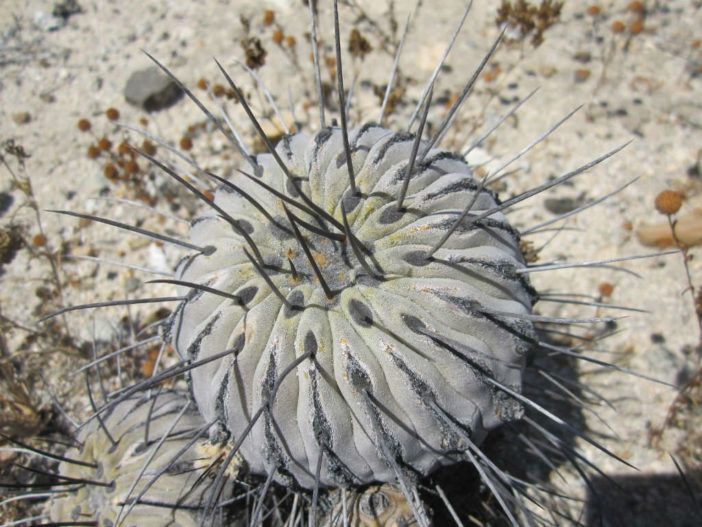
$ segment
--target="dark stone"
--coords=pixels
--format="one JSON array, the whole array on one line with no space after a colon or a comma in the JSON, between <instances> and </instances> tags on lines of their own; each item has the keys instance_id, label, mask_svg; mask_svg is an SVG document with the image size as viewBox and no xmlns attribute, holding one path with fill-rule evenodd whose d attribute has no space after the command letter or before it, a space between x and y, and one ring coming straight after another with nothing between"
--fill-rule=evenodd
<instances>
[{"instance_id":1,"label":"dark stone","mask_svg":"<svg viewBox=\"0 0 702 527\"><path fill-rule=\"evenodd\" d=\"M23 247L24 243L21 233L21 229L13 225L6 229L4 228L0 229L0 276L3 271L3 265L8 264L12 261L19 249Z\"/></svg>"},{"instance_id":2,"label":"dark stone","mask_svg":"<svg viewBox=\"0 0 702 527\"><path fill-rule=\"evenodd\" d=\"M4 192L0 192L0 216L4 215L10 208L14 201L14 197L10 193Z\"/></svg>"},{"instance_id":3,"label":"dark stone","mask_svg":"<svg viewBox=\"0 0 702 527\"><path fill-rule=\"evenodd\" d=\"M665 338L662 334L658 333L651 333L650 338L652 343L660 344L665 342Z\"/></svg>"},{"instance_id":4,"label":"dark stone","mask_svg":"<svg viewBox=\"0 0 702 527\"><path fill-rule=\"evenodd\" d=\"M64 1L55 3L52 10L52 15L59 18L67 19L71 16L75 14L79 14L83 12L82 8L76 0L64 0Z\"/></svg>"},{"instance_id":5,"label":"dark stone","mask_svg":"<svg viewBox=\"0 0 702 527\"><path fill-rule=\"evenodd\" d=\"M125 98L128 102L149 112L157 111L168 107L172 105L181 97L183 93L178 84L165 74L157 66L152 66L145 69L134 72L128 80L124 92Z\"/></svg>"},{"instance_id":6,"label":"dark stone","mask_svg":"<svg viewBox=\"0 0 702 527\"><path fill-rule=\"evenodd\" d=\"M558 215L567 213L573 211L584 204L585 200L584 196L582 195L575 198L571 197L551 198L544 199L544 207L550 212Z\"/></svg>"}]
</instances>

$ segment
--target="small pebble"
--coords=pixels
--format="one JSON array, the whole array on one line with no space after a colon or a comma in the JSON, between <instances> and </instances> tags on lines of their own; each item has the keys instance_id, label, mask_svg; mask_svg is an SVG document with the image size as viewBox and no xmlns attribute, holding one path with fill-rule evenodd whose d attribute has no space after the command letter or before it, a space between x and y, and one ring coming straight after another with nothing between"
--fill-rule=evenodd
<instances>
[{"instance_id":1,"label":"small pebble","mask_svg":"<svg viewBox=\"0 0 702 527\"><path fill-rule=\"evenodd\" d=\"M591 61L591 53L587 51L579 51L575 53L574 58L577 61L583 63L587 63Z\"/></svg>"},{"instance_id":2,"label":"small pebble","mask_svg":"<svg viewBox=\"0 0 702 527\"><path fill-rule=\"evenodd\" d=\"M64 27L66 23L66 19L58 16L51 15L44 11L39 10L34 13L33 22L35 26L42 31L47 32L56 31Z\"/></svg>"},{"instance_id":3,"label":"small pebble","mask_svg":"<svg viewBox=\"0 0 702 527\"><path fill-rule=\"evenodd\" d=\"M583 68L581 68L576 70L574 75L574 79L576 83L580 83L584 82L589 78L591 73L589 69Z\"/></svg>"},{"instance_id":4,"label":"small pebble","mask_svg":"<svg viewBox=\"0 0 702 527\"><path fill-rule=\"evenodd\" d=\"M142 281L137 278L133 277L128 277L125 281L124 285L125 289L128 293L137 291L141 286L141 282Z\"/></svg>"},{"instance_id":5,"label":"small pebble","mask_svg":"<svg viewBox=\"0 0 702 527\"><path fill-rule=\"evenodd\" d=\"M11 193L5 192L0 192L0 216L4 215L10 208L14 202L14 198Z\"/></svg>"},{"instance_id":6,"label":"small pebble","mask_svg":"<svg viewBox=\"0 0 702 527\"><path fill-rule=\"evenodd\" d=\"M556 74L558 70L555 66L551 65L543 65L538 68L538 70L539 74L546 78L549 78Z\"/></svg>"},{"instance_id":7,"label":"small pebble","mask_svg":"<svg viewBox=\"0 0 702 527\"><path fill-rule=\"evenodd\" d=\"M30 113L26 111L21 111L23 112L18 112L13 114L12 117L13 121L17 124L20 125L29 123L31 121L31 117Z\"/></svg>"},{"instance_id":8,"label":"small pebble","mask_svg":"<svg viewBox=\"0 0 702 527\"><path fill-rule=\"evenodd\" d=\"M550 198L544 199L544 207L550 212L558 215L567 213L572 211L584 204L585 200L584 194L575 198L571 197Z\"/></svg>"},{"instance_id":9,"label":"small pebble","mask_svg":"<svg viewBox=\"0 0 702 527\"><path fill-rule=\"evenodd\" d=\"M149 112L157 111L172 105L182 96L182 91L178 85L161 71L158 67L154 66L134 72L129 78L124 90L124 94L126 101Z\"/></svg>"}]
</instances>

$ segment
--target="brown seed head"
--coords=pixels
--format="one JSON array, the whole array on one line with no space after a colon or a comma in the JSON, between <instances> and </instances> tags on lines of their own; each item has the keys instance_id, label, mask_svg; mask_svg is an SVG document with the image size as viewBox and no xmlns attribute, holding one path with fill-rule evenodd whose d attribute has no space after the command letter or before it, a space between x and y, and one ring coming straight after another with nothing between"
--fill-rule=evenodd
<instances>
[{"instance_id":1,"label":"brown seed head","mask_svg":"<svg viewBox=\"0 0 702 527\"><path fill-rule=\"evenodd\" d=\"M612 31L615 33L622 33L626 28L625 24L618 20L612 23Z\"/></svg>"},{"instance_id":2,"label":"brown seed head","mask_svg":"<svg viewBox=\"0 0 702 527\"><path fill-rule=\"evenodd\" d=\"M147 154L151 156L153 156L156 152L156 146L151 142L147 140L144 140L142 144L142 151Z\"/></svg>"},{"instance_id":3,"label":"brown seed head","mask_svg":"<svg viewBox=\"0 0 702 527\"><path fill-rule=\"evenodd\" d=\"M614 285L608 282L603 282L599 284L598 289L600 296L604 297L605 298L610 297L612 294L614 289Z\"/></svg>"},{"instance_id":4,"label":"brown seed head","mask_svg":"<svg viewBox=\"0 0 702 527\"><path fill-rule=\"evenodd\" d=\"M629 26L629 32L632 36L640 34L644 29L644 24L642 19L638 19L633 21L632 21Z\"/></svg>"},{"instance_id":5,"label":"brown seed head","mask_svg":"<svg viewBox=\"0 0 702 527\"><path fill-rule=\"evenodd\" d=\"M134 175L138 173L139 171L139 167L135 160L129 160L124 163L124 164L123 168L126 174L130 175Z\"/></svg>"},{"instance_id":6,"label":"brown seed head","mask_svg":"<svg viewBox=\"0 0 702 527\"><path fill-rule=\"evenodd\" d=\"M224 96L226 92L226 88L221 84L215 84L212 89L213 95L216 97L220 97Z\"/></svg>"},{"instance_id":7,"label":"brown seed head","mask_svg":"<svg viewBox=\"0 0 702 527\"><path fill-rule=\"evenodd\" d=\"M35 247L41 247L45 246L46 242L46 237L42 234L37 234L33 237L32 241L32 245Z\"/></svg>"},{"instance_id":8,"label":"brown seed head","mask_svg":"<svg viewBox=\"0 0 702 527\"><path fill-rule=\"evenodd\" d=\"M118 153L122 155L126 155L130 153L131 149L127 141L122 141L118 146Z\"/></svg>"},{"instance_id":9,"label":"brown seed head","mask_svg":"<svg viewBox=\"0 0 702 527\"><path fill-rule=\"evenodd\" d=\"M643 13L643 12L645 8L644 3L641 1L635 0L637 1L632 1L628 4L627 9L632 12L639 13Z\"/></svg>"},{"instance_id":10,"label":"brown seed head","mask_svg":"<svg viewBox=\"0 0 702 527\"><path fill-rule=\"evenodd\" d=\"M284 39L284 35L282 30L281 29L277 29L273 32L272 39L276 44L280 45Z\"/></svg>"},{"instance_id":11,"label":"brown seed head","mask_svg":"<svg viewBox=\"0 0 702 527\"><path fill-rule=\"evenodd\" d=\"M681 193L671 190L664 190L655 197L655 207L658 212L667 215L675 214L680 209L683 200L683 196Z\"/></svg>"},{"instance_id":12,"label":"brown seed head","mask_svg":"<svg viewBox=\"0 0 702 527\"><path fill-rule=\"evenodd\" d=\"M108 119L108 120L113 121L117 120L119 117L119 111L116 109L111 107L106 110L106 115Z\"/></svg>"},{"instance_id":13,"label":"brown seed head","mask_svg":"<svg viewBox=\"0 0 702 527\"><path fill-rule=\"evenodd\" d=\"M112 142L108 139L104 137L99 140L98 144L98 148L101 150L105 151L109 151L112 146Z\"/></svg>"},{"instance_id":14,"label":"brown seed head","mask_svg":"<svg viewBox=\"0 0 702 527\"><path fill-rule=\"evenodd\" d=\"M116 166L112 163L107 163L104 168L104 174L105 178L111 181L114 181L118 179L118 171Z\"/></svg>"},{"instance_id":15,"label":"brown seed head","mask_svg":"<svg viewBox=\"0 0 702 527\"><path fill-rule=\"evenodd\" d=\"M587 8L587 14L594 17L594 16L598 16L601 12L601 8L598 5L595 4L591 5Z\"/></svg>"},{"instance_id":16,"label":"brown seed head","mask_svg":"<svg viewBox=\"0 0 702 527\"><path fill-rule=\"evenodd\" d=\"M267 27L268 26L272 25L275 19L275 15L273 11L271 10L267 10L264 12L263 21L263 25Z\"/></svg>"},{"instance_id":17,"label":"brown seed head","mask_svg":"<svg viewBox=\"0 0 702 527\"><path fill-rule=\"evenodd\" d=\"M192 147L193 145L192 140L189 136L185 136L180 139L180 140L179 144L181 149L184 150L189 151Z\"/></svg>"},{"instance_id":18,"label":"brown seed head","mask_svg":"<svg viewBox=\"0 0 702 527\"><path fill-rule=\"evenodd\" d=\"M91 159L96 159L100 154L100 150L97 146L93 145L90 145L87 152L87 156Z\"/></svg>"},{"instance_id":19,"label":"brown seed head","mask_svg":"<svg viewBox=\"0 0 702 527\"><path fill-rule=\"evenodd\" d=\"M80 131L85 132L91 129L91 122L86 119L80 119L77 124L77 126Z\"/></svg>"}]
</instances>

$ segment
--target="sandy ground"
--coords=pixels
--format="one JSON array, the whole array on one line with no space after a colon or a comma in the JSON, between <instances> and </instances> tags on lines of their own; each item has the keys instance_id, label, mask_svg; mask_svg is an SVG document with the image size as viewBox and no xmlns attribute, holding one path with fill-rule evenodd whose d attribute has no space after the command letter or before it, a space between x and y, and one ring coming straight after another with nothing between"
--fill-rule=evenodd
<instances>
[{"instance_id":1,"label":"sandy ground","mask_svg":"<svg viewBox=\"0 0 702 527\"><path fill-rule=\"evenodd\" d=\"M68 373L84 360L76 351L64 353L37 319L60 304L46 252L58 259L64 306L139 295L170 295L168 286L145 285L142 273L113 266L69 260L66 255L92 255L167 270L178 260L179 251L123 235L113 229L46 212L49 208L88 212L174 234L186 234L187 226L128 205L93 199L100 195L135 199L149 195L156 207L190 220L198 206L151 168L144 166L141 184L108 181L103 174L108 155L89 160L87 148L106 136L115 146L128 137L137 145L142 139L119 128L105 117L106 108L118 108L121 122L139 127L177 146L184 135L193 137L192 155L199 163L225 175L238 161L222 136L206 124L203 114L186 98L166 110L149 114L124 102L123 89L131 73L151 64L142 49L157 57L202 98L207 93L194 87L200 78L224 84L211 57L217 57L252 96L252 105L268 126L273 122L262 95L235 62L244 58L240 40L257 35L268 53L259 73L285 112L289 108L288 89L301 130L312 131L319 127L304 6L293 0L264 1L138 2L79 2L83 12L70 16L61 28L47 30L51 6L43 1L4 0L0 30L0 141L12 140L29 154L23 167L5 151L6 166L0 167L0 190L14 199L0 217L3 229L19 226L25 243L0 275L0 300L7 351L14 360L14 369L4 370L3 410L21 406L27 414L29 432L47 432L31 415L45 415L51 402L37 376L24 365L39 366L57 398L73 413L87 411ZM567 221L566 230L531 236L543 263L564 259L574 262L657 252L638 241L635 232L641 225L667 221L652 205L658 192L671 187L685 194L681 215L701 207L702 67L702 9L696 0L647 1L643 16L627 10L628 1L599 1L600 15L588 15L586 2L567 2L558 21L544 33L545 41L536 49L526 40L501 45L442 145L457 150L470 144L516 100L539 88L535 96L483 144L477 157L505 160L579 105L583 107L553 134L512 166L519 169L504 181L501 196L511 196L575 168L624 143L632 142L613 158L571 182L523 204L512 217L523 228L554 217L543 200L558 198L593 200L638 177L636 182L609 200ZM633 261L622 265L642 277L606 269L570 269L532 275L540 290L575 292L598 297L598 286L606 281L615 287L607 302L644 309L617 322L620 331L601 345L608 351L591 355L678 386L694 372L699 331L680 254ZM677 471L667 452L687 451L687 471L699 470L686 426L668 426L660 444L651 446L648 431L663 424L676 389L582 363L580 380L601 392L617 408L597 407L600 417L612 427L597 440L639 470L632 470L583 443L585 457L636 495L676 479ZM379 100L371 87L384 85L393 60L390 53L415 2L396 1L393 14L400 28L393 34L388 3L360 1L356 7L341 6L344 39L354 23L375 49L364 60L344 61L345 78L357 77L351 117L357 122L377 119ZM400 66L404 94L388 123L403 128L464 7L463 2L424 3L412 24ZM436 126L446 113L449 100L459 92L500 30L494 25L498 3L478 0L440 76L428 120ZM68 314L65 320L76 344L110 338L125 310L112 309ZM40 212L45 244L35 237L40 233L35 214L8 169L29 180ZM332 22L329 2L320 2L323 55L332 57ZM696 524L691 504L678 495L668 517ZM238 105L227 103L246 144L253 144L254 133ZM692 247L688 264L694 286L702 285L700 250ZM627 502L638 523L623 521L622 525L655 525L658 520ZM544 303L540 312L594 315L594 308L575 310ZM567 490L587 500L585 485L570 476ZM295 38L295 46L273 43L276 28ZM12 390L8 370L28 387L21 397ZM149 305L131 309L132 318L147 318L157 307ZM264 9L275 11L274 25L263 26ZM80 133L76 123L83 118L91 120L92 130ZM587 427L602 431L602 424L588 413ZM617 20L625 25L621 34L612 30Z\"/></svg>"}]
</instances>

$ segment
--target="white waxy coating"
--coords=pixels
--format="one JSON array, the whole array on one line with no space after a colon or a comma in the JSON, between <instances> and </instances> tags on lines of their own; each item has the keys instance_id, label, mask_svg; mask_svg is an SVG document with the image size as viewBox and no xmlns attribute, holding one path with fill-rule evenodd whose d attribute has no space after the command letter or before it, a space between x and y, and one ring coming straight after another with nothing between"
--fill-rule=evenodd
<instances>
[{"instance_id":1,"label":"white waxy coating","mask_svg":"<svg viewBox=\"0 0 702 527\"><path fill-rule=\"evenodd\" d=\"M302 134L286 136L276 149L296 183L292 184L270 154L259 155L260 180L307 209L288 204L289 211L302 221L337 235L343 234L342 201L352 233L362 246L369 273L360 263L347 238L341 242L319 235L296 222L333 296L328 299L294 232L279 197L239 173L231 181L239 190L221 185L213 201L230 216L229 221L214 210L192 223L191 239L197 246L215 248L182 260L175 278L238 296L240 301L181 285L178 292L189 297L175 312L169 334L182 357L198 361L232 348L237 352L191 371L190 384L195 401L207 422L218 417L233 443L241 437L252 419L261 414L240 448L252 472L266 474L275 467L277 479L313 488L320 454L320 484L332 486L395 480L396 473L388 457L422 475L459 459L454 453L467 447L456 427L458 423L476 444L495 426L520 416L521 405L495 386L495 382L519 393L526 352L534 333L528 318L535 297L525 275L513 272L525 266L516 232L498 210L472 225L469 219L498 205L492 193L481 190L468 217L429 261L425 255L454 222L479 187L466 163L459 156L435 149L416 161L402 212L397 212L397 200L408 166L414 138L370 124L349 132L358 197L351 195L341 132L339 128L325 128L312 137ZM262 258L267 277L292 307L287 308L243 250L256 258L253 246L239 233L245 229ZM296 189L295 184L318 208L314 215ZM304 356L296 367L283 376L292 362ZM320 209L337 220L321 219Z\"/></svg>"}]
</instances>

